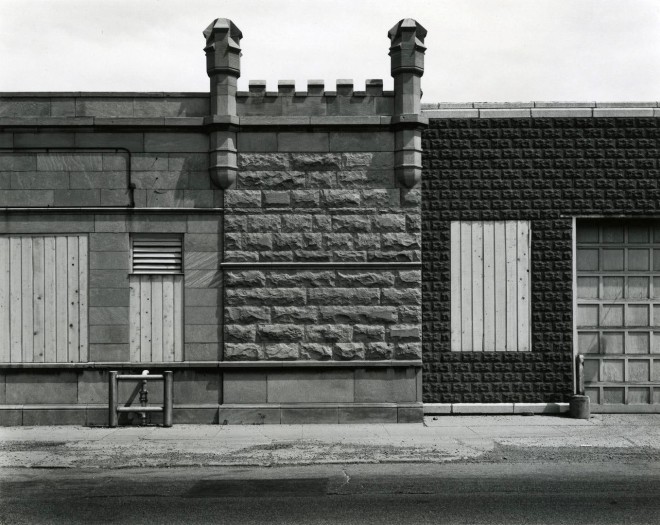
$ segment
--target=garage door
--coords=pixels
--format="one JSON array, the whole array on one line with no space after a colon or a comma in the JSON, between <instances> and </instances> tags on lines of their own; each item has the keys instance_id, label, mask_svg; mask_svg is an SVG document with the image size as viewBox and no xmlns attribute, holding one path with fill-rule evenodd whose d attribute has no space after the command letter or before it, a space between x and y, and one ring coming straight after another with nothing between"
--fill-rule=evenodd
<instances>
[{"instance_id":1,"label":"garage door","mask_svg":"<svg viewBox=\"0 0 660 525\"><path fill-rule=\"evenodd\" d=\"M585 356L585 389L592 403L616 411L656 411L660 406L660 221L631 222L578 221L576 234L577 326L578 352Z\"/></svg>"}]
</instances>

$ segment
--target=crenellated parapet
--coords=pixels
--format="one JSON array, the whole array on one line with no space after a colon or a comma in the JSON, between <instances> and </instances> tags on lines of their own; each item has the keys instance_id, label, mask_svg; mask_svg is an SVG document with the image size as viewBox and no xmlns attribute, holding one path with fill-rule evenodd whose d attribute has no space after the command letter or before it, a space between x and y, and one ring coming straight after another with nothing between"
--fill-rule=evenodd
<instances>
[{"instance_id":1,"label":"crenellated parapet","mask_svg":"<svg viewBox=\"0 0 660 525\"><path fill-rule=\"evenodd\" d=\"M279 132L285 142L291 140L291 133L306 133L315 135L311 140L320 144L331 141L329 134L340 132L359 133L369 143L368 134L391 135L392 153L394 159L395 183L401 188L417 188L421 177L421 132L428 120L421 116L421 94L420 81L423 71L424 39L427 31L412 19L401 20L388 34L391 40L392 74L394 78L394 91L384 91L382 79L367 79L363 90L356 90L352 79L338 79L333 89L327 89L323 80L309 80L305 91L297 91L294 80L279 80L276 91L269 91L265 80L251 80L247 91L237 91L236 82L240 74L240 42L243 34L229 19L215 19L203 33L206 39L207 71L211 80L210 99L211 113L205 120L210 136L210 176L215 185L223 189L235 189L239 172L237 164L241 132L253 134L243 141L254 143L257 132ZM279 148L279 134L275 139Z\"/></svg>"}]
</instances>

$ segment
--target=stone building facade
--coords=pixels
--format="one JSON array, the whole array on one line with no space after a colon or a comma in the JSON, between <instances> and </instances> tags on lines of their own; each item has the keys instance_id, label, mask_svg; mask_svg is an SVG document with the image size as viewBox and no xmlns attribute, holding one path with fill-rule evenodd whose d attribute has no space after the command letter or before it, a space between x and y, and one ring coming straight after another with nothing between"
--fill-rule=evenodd
<instances>
[{"instance_id":1,"label":"stone building facade","mask_svg":"<svg viewBox=\"0 0 660 525\"><path fill-rule=\"evenodd\" d=\"M235 90L240 71L240 30L229 20L217 19L204 32L210 93L4 93L0 98L0 366L0 420L5 424L65 423L95 425L107 423L108 372L174 371L174 423L408 422L421 420L421 153L420 78L423 73L424 29L412 20L403 20L389 32L395 91L383 91L382 80L368 80L365 91L354 91L352 81L339 80L335 91L326 90L322 81L309 81L307 92L296 91L292 81L280 81L277 92L266 91L265 81L251 81L248 93ZM134 383L120 382L119 402L137 399ZM153 403L163 402L157 386L148 399ZM133 421L123 413L119 423Z\"/></svg>"},{"instance_id":2,"label":"stone building facade","mask_svg":"<svg viewBox=\"0 0 660 525\"><path fill-rule=\"evenodd\" d=\"M250 81L248 92L237 91L242 33L230 20L216 19L204 32L210 90L206 93L0 93L0 424L107 424L108 372L174 371L174 423L416 422L426 413L562 412L576 389L576 355L583 355L585 391L597 411L658 411L660 400L660 285L660 223L656 222L659 192L660 110L657 103L420 104L426 30L412 19L402 20L388 32L394 91L384 91L381 80L367 80L365 91L355 91L351 80L339 80L333 92L313 79L301 93L292 81L280 81L276 92L267 91L265 81ZM135 383L121 382L119 402L136 402ZM163 401L156 386L148 397L154 405ZM122 424L139 421L123 413Z\"/></svg>"}]
</instances>

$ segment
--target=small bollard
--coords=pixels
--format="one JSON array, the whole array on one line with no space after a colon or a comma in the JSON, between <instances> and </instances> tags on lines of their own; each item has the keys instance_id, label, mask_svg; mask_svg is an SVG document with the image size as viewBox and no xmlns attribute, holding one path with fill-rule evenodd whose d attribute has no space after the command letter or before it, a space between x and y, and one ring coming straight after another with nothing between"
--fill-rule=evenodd
<instances>
[{"instance_id":1,"label":"small bollard","mask_svg":"<svg viewBox=\"0 0 660 525\"><path fill-rule=\"evenodd\" d=\"M569 405L570 415L572 418L579 419L590 419L590 398L585 395L575 395L571 397Z\"/></svg>"}]
</instances>

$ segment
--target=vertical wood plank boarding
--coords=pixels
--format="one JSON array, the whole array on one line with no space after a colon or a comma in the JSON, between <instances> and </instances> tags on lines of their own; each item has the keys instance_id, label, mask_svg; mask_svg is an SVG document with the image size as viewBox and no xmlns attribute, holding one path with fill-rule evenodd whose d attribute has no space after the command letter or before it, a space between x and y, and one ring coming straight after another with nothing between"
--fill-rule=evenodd
<instances>
[{"instance_id":1,"label":"vertical wood plank boarding","mask_svg":"<svg viewBox=\"0 0 660 525\"><path fill-rule=\"evenodd\" d=\"M516 223L508 220L505 224L506 234L505 242L506 256L506 276L507 298L506 318L507 330L507 338L506 351L516 351L518 342L517 339L518 331L517 306L517 250L516 246L517 238L517 230Z\"/></svg>"},{"instance_id":2,"label":"vertical wood plank boarding","mask_svg":"<svg viewBox=\"0 0 660 525\"><path fill-rule=\"evenodd\" d=\"M78 269L79 325L79 362L86 362L89 360L88 333L88 305L87 301L88 285L88 240L87 236L78 236Z\"/></svg>"},{"instance_id":3,"label":"vertical wood plank boarding","mask_svg":"<svg viewBox=\"0 0 660 525\"><path fill-rule=\"evenodd\" d=\"M530 307L530 230L528 221L457 221L450 224L451 304L451 350L456 351L527 351L531 350Z\"/></svg>"},{"instance_id":4,"label":"vertical wood plank boarding","mask_svg":"<svg viewBox=\"0 0 660 525\"><path fill-rule=\"evenodd\" d=\"M56 267L55 244L55 237L44 237L44 328L45 362L56 362L56 302Z\"/></svg>"},{"instance_id":5,"label":"vertical wood plank boarding","mask_svg":"<svg viewBox=\"0 0 660 525\"><path fill-rule=\"evenodd\" d=\"M129 332L130 362L140 362L140 346L141 340L140 325L141 321L140 308L140 276L131 275L129 283Z\"/></svg>"},{"instance_id":6,"label":"vertical wood plank boarding","mask_svg":"<svg viewBox=\"0 0 660 525\"><path fill-rule=\"evenodd\" d=\"M472 248L471 244L472 238L472 228L471 223L464 222L460 224L461 234L461 337L462 343L459 351L473 351L472 311Z\"/></svg>"},{"instance_id":7,"label":"vertical wood plank boarding","mask_svg":"<svg viewBox=\"0 0 660 525\"><path fill-rule=\"evenodd\" d=\"M44 362L45 358L45 264L44 241L44 237L34 237L32 249L33 281L33 288L34 292L33 299L33 358L34 362Z\"/></svg>"},{"instance_id":8,"label":"vertical wood plank boarding","mask_svg":"<svg viewBox=\"0 0 660 525\"><path fill-rule=\"evenodd\" d=\"M8 362L12 359L10 353L11 341L10 316L10 258L9 237L0 237L0 362Z\"/></svg>"},{"instance_id":9,"label":"vertical wood plank boarding","mask_svg":"<svg viewBox=\"0 0 660 525\"><path fill-rule=\"evenodd\" d=\"M55 241L56 249L55 255L56 259L56 324L57 328L56 339L56 362L67 362L68 356L68 306L67 302L68 298L68 283L67 238L63 236L58 236Z\"/></svg>"},{"instance_id":10,"label":"vertical wood plank boarding","mask_svg":"<svg viewBox=\"0 0 660 525\"><path fill-rule=\"evenodd\" d=\"M496 221L494 225L494 247L495 253L494 260L495 269L494 273L495 313L495 351L502 351L506 350L506 315L507 297L506 276L505 225L505 221Z\"/></svg>"},{"instance_id":11,"label":"vertical wood plank boarding","mask_svg":"<svg viewBox=\"0 0 660 525\"><path fill-rule=\"evenodd\" d=\"M517 292L518 304L517 308L518 316L518 351L530 351L530 328L529 324L530 320L529 281L529 254L530 238L528 224L524 221L517 222L518 232L518 236L517 249L518 253L517 262L517 278L518 288Z\"/></svg>"},{"instance_id":12,"label":"vertical wood plank boarding","mask_svg":"<svg viewBox=\"0 0 660 525\"><path fill-rule=\"evenodd\" d=\"M163 304L162 315L163 313L162 325L163 333L162 337L163 345L163 360L167 362L174 361L174 276L163 276L163 287L162 294Z\"/></svg>"},{"instance_id":13,"label":"vertical wood plank boarding","mask_svg":"<svg viewBox=\"0 0 660 525\"><path fill-rule=\"evenodd\" d=\"M483 326L484 340L483 347L483 351L494 351L495 347L495 273L494 230L494 223L486 220L483 224Z\"/></svg>"},{"instance_id":14,"label":"vertical wood plank boarding","mask_svg":"<svg viewBox=\"0 0 660 525\"><path fill-rule=\"evenodd\" d=\"M32 247L33 241L32 237L23 237L21 245L21 262L22 266L21 287L22 317L22 362L33 362L34 357L33 336L33 270Z\"/></svg>"},{"instance_id":15,"label":"vertical wood plank boarding","mask_svg":"<svg viewBox=\"0 0 660 525\"><path fill-rule=\"evenodd\" d=\"M460 222L451 222L450 231L450 257L451 265L450 269L451 289L451 310L450 314L451 324L451 350L458 350L462 347L461 334L462 303L461 298L461 247Z\"/></svg>"},{"instance_id":16,"label":"vertical wood plank boarding","mask_svg":"<svg viewBox=\"0 0 660 525\"><path fill-rule=\"evenodd\" d=\"M473 290L472 297L472 306L473 311L472 315L473 325L473 351L483 351L484 321L483 303L484 283L483 252L483 222L472 222L472 272L473 276L472 283Z\"/></svg>"},{"instance_id":17,"label":"vertical wood plank boarding","mask_svg":"<svg viewBox=\"0 0 660 525\"><path fill-rule=\"evenodd\" d=\"M11 362L22 362L22 310L21 297L22 269L21 256L22 248L21 237L10 237L10 315L11 345L10 354Z\"/></svg>"},{"instance_id":18,"label":"vertical wood plank boarding","mask_svg":"<svg viewBox=\"0 0 660 525\"><path fill-rule=\"evenodd\" d=\"M172 277L174 281L174 303L173 307L174 327L174 361L183 361L183 280L183 276L176 275Z\"/></svg>"},{"instance_id":19,"label":"vertical wood plank boarding","mask_svg":"<svg viewBox=\"0 0 660 525\"><path fill-rule=\"evenodd\" d=\"M67 358L68 362L79 362L79 293L78 286L79 282L78 259L78 241L76 237L67 237L67 252L68 266L67 270L68 290L68 314L69 322L67 354Z\"/></svg>"},{"instance_id":20,"label":"vertical wood plank boarding","mask_svg":"<svg viewBox=\"0 0 660 525\"><path fill-rule=\"evenodd\" d=\"M145 276L140 283L140 327L141 331L140 348L140 362L149 362L151 359L151 298L151 276Z\"/></svg>"},{"instance_id":21,"label":"vertical wood plank boarding","mask_svg":"<svg viewBox=\"0 0 660 525\"><path fill-rule=\"evenodd\" d=\"M163 281L164 277L160 275L153 275L151 283L151 306L152 342L151 361L163 361Z\"/></svg>"}]
</instances>

